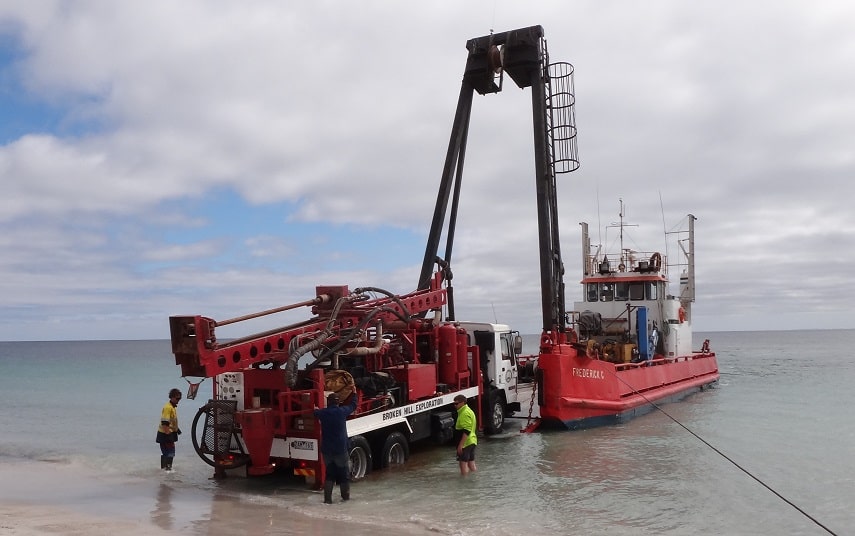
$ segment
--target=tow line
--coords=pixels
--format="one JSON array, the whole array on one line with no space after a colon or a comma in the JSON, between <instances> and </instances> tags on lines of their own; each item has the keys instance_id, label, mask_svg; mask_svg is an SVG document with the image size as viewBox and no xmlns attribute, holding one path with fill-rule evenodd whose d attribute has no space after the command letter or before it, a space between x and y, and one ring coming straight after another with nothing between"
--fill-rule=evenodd
<instances>
[{"instance_id":1,"label":"tow line","mask_svg":"<svg viewBox=\"0 0 855 536\"><path fill-rule=\"evenodd\" d=\"M641 395L652 407L663 414L732 465L754 480L784 502L793 508L816 525L824 530L833 536L837 536L837 534L792 501L785 497L747 469L728 456L670 414L661 407L649 399L642 393L638 391L631 385L615 374L616 379L623 383L637 394Z\"/></svg>"}]
</instances>

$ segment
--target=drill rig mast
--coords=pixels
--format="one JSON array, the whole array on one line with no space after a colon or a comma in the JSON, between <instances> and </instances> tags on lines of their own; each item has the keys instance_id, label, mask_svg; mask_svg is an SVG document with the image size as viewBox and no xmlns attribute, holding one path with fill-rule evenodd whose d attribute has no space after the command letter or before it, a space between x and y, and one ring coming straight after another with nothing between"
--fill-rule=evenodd
<instances>
[{"instance_id":1,"label":"drill rig mast","mask_svg":"<svg viewBox=\"0 0 855 536\"><path fill-rule=\"evenodd\" d=\"M564 270L560 249L557 204L556 174L577 170L579 163L576 142L573 77L573 66L567 63L550 64L542 26L533 26L472 39L467 42L468 56L440 185L418 285L419 290L428 287L434 264L438 261L450 266L473 98L475 92L484 95L501 92L505 73L521 88L531 88L537 204L543 328L544 332L563 332L566 328L563 274ZM444 259L438 257L439 243L444 230L449 202L452 210L448 218ZM454 320L453 294L449 284L448 320Z\"/></svg>"}]
</instances>

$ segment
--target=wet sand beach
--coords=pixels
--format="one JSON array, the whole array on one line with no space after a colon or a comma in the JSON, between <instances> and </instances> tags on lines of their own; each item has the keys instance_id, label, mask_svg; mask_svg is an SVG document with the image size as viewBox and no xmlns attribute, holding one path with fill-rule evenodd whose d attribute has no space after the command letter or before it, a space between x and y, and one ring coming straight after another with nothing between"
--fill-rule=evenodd
<instances>
[{"instance_id":1,"label":"wet sand beach","mask_svg":"<svg viewBox=\"0 0 855 536\"><path fill-rule=\"evenodd\" d=\"M294 504L303 511L296 511L283 501L278 504L251 496L234 496L181 485L179 474L161 474L130 479L126 476L93 474L91 469L64 462L22 461L0 462L0 482L4 483L0 492L0 535L29 536L51 534L85 536L199 534L218 536L311 534L321 536L368 534L377 529L348 519L347 504L324 506L315 492L304 491L294 492ZM398 527L398 534L425 534L422 530L408 532L405 527Z\"/></svg>"},{"instance_id":2,"label":"wet sand beach","mask_svg":"<svg viewBox=\"0 0 855 536\"><path fill-rule=\"evenodd\" d=\"M150 486L140 485L127 486L102 480L66 463L28 461L0 463L0 481L5 482L0 491L0 533L20 536L51 534L74 535L115 535L171 534L171 530L160 526L154 519L145 519L152 513L146 511L153 497L148 493Z\"/></svg>"}]
</instances>

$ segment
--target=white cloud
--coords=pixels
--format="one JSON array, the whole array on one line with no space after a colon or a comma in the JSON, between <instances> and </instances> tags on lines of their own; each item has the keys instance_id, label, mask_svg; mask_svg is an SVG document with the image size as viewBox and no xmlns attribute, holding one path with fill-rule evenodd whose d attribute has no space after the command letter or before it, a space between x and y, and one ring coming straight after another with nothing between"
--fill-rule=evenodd
<instances>
[{"instance_id":1,"label":"white cloud","mask_svg":"<svg viewBox=\"0 0 855 536\"><path fill-rule=\"evenodd\" d=\"M427 234L466 56L465 40L490 32L543 23L552 59L575 64L581 170L558 179L568 302L576 298L579 268L578 221L589 221L595 239L600 225L616 219L618 197L625 199L642 249L662 232L661 196L669 225L689 212L697 215L699 297L694 317L701 329L852 327L848 270L855 252L850 246L855 219L848 203L855 131L854 8L847 3L758 2L723 6L714 2L543 2L531 5L506 1L409 3L153 2L130 4L17 1L0 6L0 30L20 51L13 64L0 65L0 81L17 80L31 98L62 112L54 129L37 128L1 146L0 277L5 298L0 338L166 338L165 317L175 311L216 314L272 307L321 283L390 286L403 293L415 286L422 247L409 241ZM502 95L475 98L454 264L457 316L494 317L536 331L540 328L529 93L508 82ZM385 228L410 235L405 245L376 239ZM283 206L278 220L254 218L257 208ZM359 251L375 261L371 272L351 267ZM362 248L352 242L362 229L372 239ZM222 195L240 196L241 204L222 201ZM50 317L49 333L38 323Z\"/></svg>"}]
</instances>

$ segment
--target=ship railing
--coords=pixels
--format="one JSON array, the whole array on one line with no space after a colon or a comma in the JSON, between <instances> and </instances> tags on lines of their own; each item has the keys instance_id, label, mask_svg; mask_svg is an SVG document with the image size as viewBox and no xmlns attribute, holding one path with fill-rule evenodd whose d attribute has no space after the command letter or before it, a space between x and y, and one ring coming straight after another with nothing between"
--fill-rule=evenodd
<instances>
[{"instance_id":1,"label":"ship railing","mask_svg":"<svg viewBox=\"0 0 855 536\"><path fill-rule=\"evenodd\" d=\"M615 364L615 371L629 370L642 367L647 367L668 364L683 361L692 361L696 359L705 359L712 356L709 354L702 354L693 352L692 355L673 357L668 357L664 356L649 360L638 362L619 363Z\"/></svg>"},{"instance_id":2,"label":"ship railing","mask_svg":"<svg viewBox=\"0 0 855 536\"><path fill-rule=\"evenodd\" d=\"M647 270L655 263L659 266L658 273L667 274L667 258L663 253L656 251L646 251L624 250L621 254L605 252L602 252L586 255L586 265L585 270L586 274L598 274L603 263L607 261L609 268L609 273L618 273L638 271L642 272Z\"/></svg>"}]
</instances>

